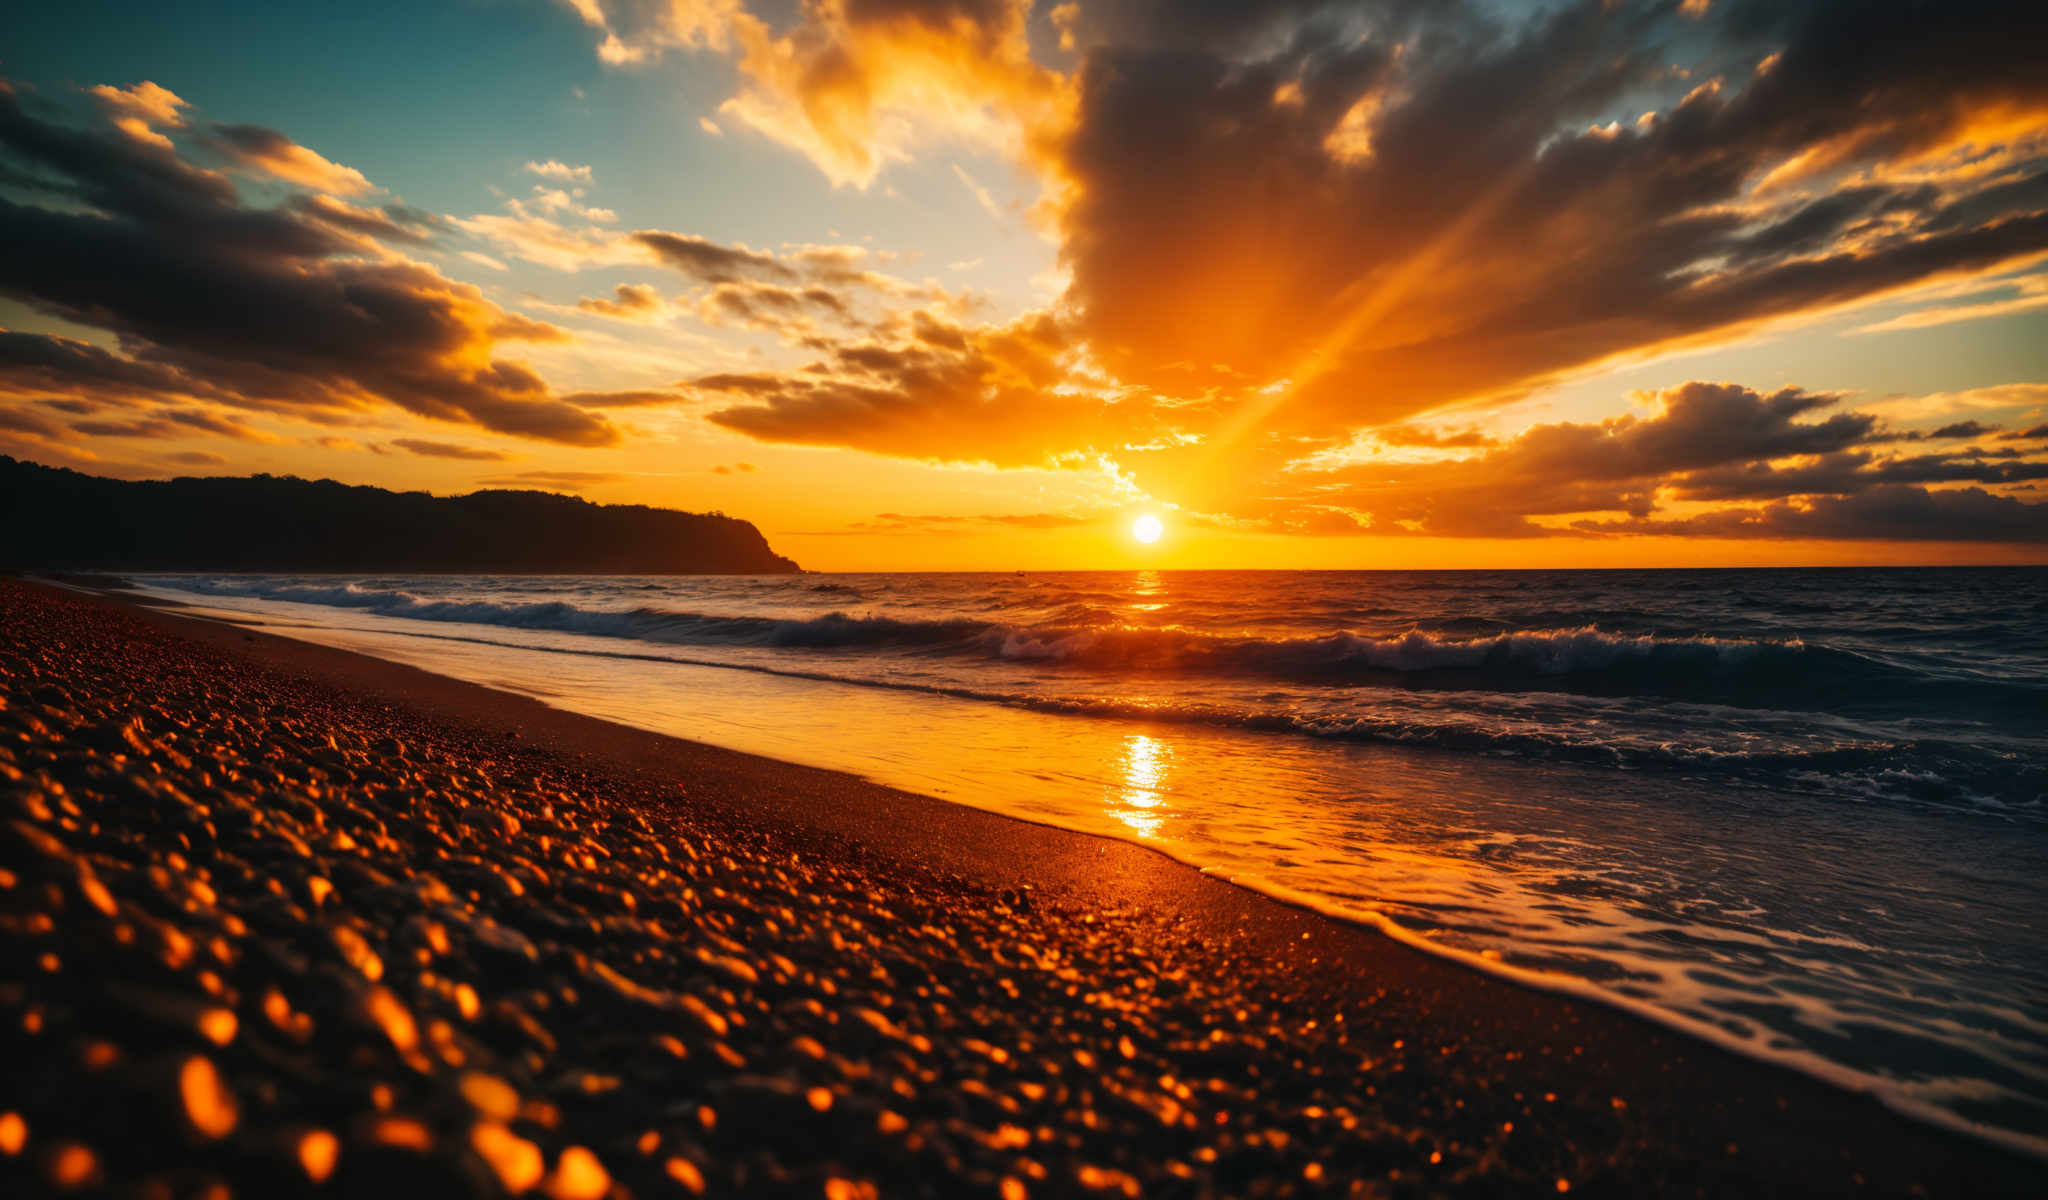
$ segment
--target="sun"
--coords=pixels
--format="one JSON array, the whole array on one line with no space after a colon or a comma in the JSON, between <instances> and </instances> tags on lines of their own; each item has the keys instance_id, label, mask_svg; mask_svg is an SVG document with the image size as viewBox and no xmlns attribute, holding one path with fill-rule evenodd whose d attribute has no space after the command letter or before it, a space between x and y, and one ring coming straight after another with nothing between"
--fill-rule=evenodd
<instances>
[{"instance_id":1,"label":"sun","mask_svg":"<svg viewBox=\"0 0 2048 1200\"><path fill-rule=\"evenodd\" d=\"M1149 544L1158 541L1164 531L1164 527L1158 516L1146 514L1137 518L1131 528L1132 536L1140 542Z\"/></svg>"}]
</instances>

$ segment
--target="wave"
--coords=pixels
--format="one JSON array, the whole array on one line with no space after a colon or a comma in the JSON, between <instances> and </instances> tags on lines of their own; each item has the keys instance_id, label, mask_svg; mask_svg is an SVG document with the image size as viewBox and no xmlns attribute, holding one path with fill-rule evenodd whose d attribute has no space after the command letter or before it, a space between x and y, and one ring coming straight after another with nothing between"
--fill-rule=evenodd
<instances>
[{"instance_id":1,"label":"wave","mask_svg":"<svg viewBox=\"0 0 2048 1200\"><path fill-rule=\"evenodd\" d=\"M1176 629L1025 630L968 619L921 621L833 613L795 620L651 610L587 610L562 602L429 601L405 592L354 585L178 580L180 590L352 608L411 619L614 637L645 646L606 652L543 646L551 651L661 661L930 694L1066 715L1304 736L1327 742L1394 745L1626 770L1694 772L1840 798L2041 819L2048 788L2048 767L1991 747L1862 724L1791 713L1709 707L1697 695L1655 696L1653 709L1627 699L1629 680L1659 682L1665 691L1700 692L1702 680L1769 688L1780 702L1786 677L1829 659L1802 643L1613 634L1590 628L1525 632L1461 639L1419 632L1378 639L1346 634L1294 639L1218 638ZM974 670L944 682L848 661L791 655L751 661L686 656L688 647L895 651L1163 676L1153 697L1065 694ZM1435 688L1442 701L1301 704L1299 698L1263 703L1224 699L1174 681L1190 673ZM1513 708L1517 681L1539 694L1535 712ZM420 635L495 645L521 645L452 632ZM1496 694L1493 699L1453 691L1459 680Z\"/></svg>"},{"instance_id":2,"label":"wave","mask_svg":"<svg viewBox=\"0 0 2048 1200\"><path fill-rule=\"evenodd\" d=\"M1619 632L1591 624L1464 636L1419 628L1384 636L1344 631L1285 636L1230 636L1173 626L1115 624L1116 613L1089 605L1065 605L1047 625L1019 625L960 615L919 618L834 611L814 616L723 615L651 607L591 608L558 599L525 603L483 599L431 599L400 589L341 583L199 577L152 581L200 594L340 607L411 620L465 623L629 639L660 644L971 658L1026 667L1133 677L1211 676L1330 686L1380 685L1465 691L1555 691L1597 696L1646 696L1782 708L1863 711L1900 701L1922 711L1935 702L1957 711L2045 702L2048 689L2033 682L1935 674L1898 661L1805 641Z\"/></svg>"}]
</instances>

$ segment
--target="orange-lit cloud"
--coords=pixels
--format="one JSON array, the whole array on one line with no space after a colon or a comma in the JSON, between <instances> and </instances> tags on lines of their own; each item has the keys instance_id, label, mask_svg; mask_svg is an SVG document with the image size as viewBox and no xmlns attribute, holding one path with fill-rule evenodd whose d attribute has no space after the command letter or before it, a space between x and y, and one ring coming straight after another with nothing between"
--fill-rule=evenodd
<instances>
[{"instance_id":1,"label":"orange-lit cloud","mask_svg":"<svg viewBox=\"0 0 2048 1200\"><path fill-rule=\"evenodd\" d=\"M340 195L353 195L373 190L370 181L356 170L333 162L278 132L264 127L244 124L215 124L207 144L242 165L266 172L278 178L322 192Z\"/></svg>"},{"instance_id":2,"label":"orange-lit cloud","mask_svg":"<svg viewBox=\"0 0 2048 1200\"><path fill-rule=\"evenodd\" d=\"M827 357L793 372L706 376L693 381L700 395L733 399L706 415L716 425L768 441L841 446L930 460L984 462L1008 466L1041 466L1089 448L1114 446L1146 417L1121 413L1114 398L1069 386L1071 344L1065 330L1050 315L1033 314L1003 325L967 329L921 313L895 339L834 342Z\"/></svg>"},{"instance_id":3,"label":"orange-lit cloud","mask_svg":"<svg viewBox=\"0 0 2048 1200\"><path fill-rule=\"evenodd\" d=\"M1589 536L1633 532L1733 537L1866 538L1884 512L1899 518L1898 538L1920 540L2048 541L2048 505L1990 492L2048 478L2048 462L1978 444L1904 455L1888 447L1917 442L1968 439L1988 431L1980 424L1954 424L1928 432L1894 430L1870 413L1837 410L1841 399L1790 388L1766 395L1737 385L1693 382L1647 397L1653 411L1599 422L1540 424L1482 452L1434 462L1385 461L1373 456L1292 470L1287 487L1296 500L1338 517L1342 531L1498 537ZM1726 503L1731 506L1700 512L1698 505Z\"/></svg>"},{"instance_id":4,"label":"orange-lit cloud","mask_svg":"<svg viewBox=\"0 0 2048 1200\"><path fill-rule=\"evenodd\" d=\"M614 65L647 62L670 50L726 46L732 22L742 9L742 0L563 0L588 26L602 35L597 50L601 60Z\"/></svg>"},{"instance_id":5,"label":"orange-lit cloud","mask_svg":"<svg viewBox=\"0 0 2048 1200\"><path fill-rule=\"evenodd\" d=\"M918 146L942 138L1021 150L1057 119L1066 99L1062 79L1033 60L1027 29L1031 0L804 0L794 22L779 31L736 0L674 0L658 4L634 0L566 0L592 28L603 31L598 56L610 64L644 63L672 50L731 47L737 53L745 85L718 109L721 115L806 155L835 185L869 186L885 163L907 160Z\"/></svg>"},{"instance_id":6,"label":"orange-lit cloud","mask_svg":"<svg viewBox=\"0 0 2048 1200\"><path fill-rule=\"evenodd\" d=\"M585 312L618 319L642 321L656 319L664 313L666 306L658 290L648 285L618 284L612 299L586 297L578 301L577 308Z\"/></svg>"},{"instance_id":7,"label":"orange-lit cloud","mask_svg":"<svg viewBox=\"0 0 2048 1200\"><path fill-rule=\"evenodd\" d=\"M126 88L102 84L86 90L101 107L112 125L134 140L170 149L173 142L156 127L180 128L185 125L183 111L189 104L174 93L150 81L143 81Z\"/></svg>"}]
</instances>

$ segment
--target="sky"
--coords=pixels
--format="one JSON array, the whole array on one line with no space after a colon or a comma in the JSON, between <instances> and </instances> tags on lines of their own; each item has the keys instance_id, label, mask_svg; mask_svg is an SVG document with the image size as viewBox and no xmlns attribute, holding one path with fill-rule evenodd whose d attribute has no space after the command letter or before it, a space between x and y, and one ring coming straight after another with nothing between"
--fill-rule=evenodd
<instances>
[{"instance_id":1,"label":"sky","mask_svg":"<svg viewBox=\"0 0 2048 1200\"><path fill-rule=\"evenodd\" d=\"M501 486L744 516L805 567L828 570L1192 567L1539 567L2048 562L2048 70L2048 6L1990 2L1316 0L476 0L335 6L81 1L13 13L0 57L0 454L122 478L280 473L447 494ZM1148 514L1165 530L1149 545L1130 532Z\"/></svg>"}]
</instances>

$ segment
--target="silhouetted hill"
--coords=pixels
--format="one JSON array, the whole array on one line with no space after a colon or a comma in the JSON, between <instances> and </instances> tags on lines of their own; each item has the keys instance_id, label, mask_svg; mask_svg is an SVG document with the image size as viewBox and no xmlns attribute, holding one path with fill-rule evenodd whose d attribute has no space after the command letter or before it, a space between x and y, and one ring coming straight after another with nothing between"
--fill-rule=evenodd
<instances>
[{"instance_id":1,"label":"silhouetted hill","mask_svg":"<svg viewBox=\"0 0 2048 1200\"><path fill-rule=\"evenodd\" d=\"M774 553L753 524L719 514L695 514L643 506L603 505L545 492L490 490L449 498L291 477L196 478L127 482L0 457L0 566L41 568L386 572L621 573L793 573L798 565Z\"/></svg>"}]
</instances>

